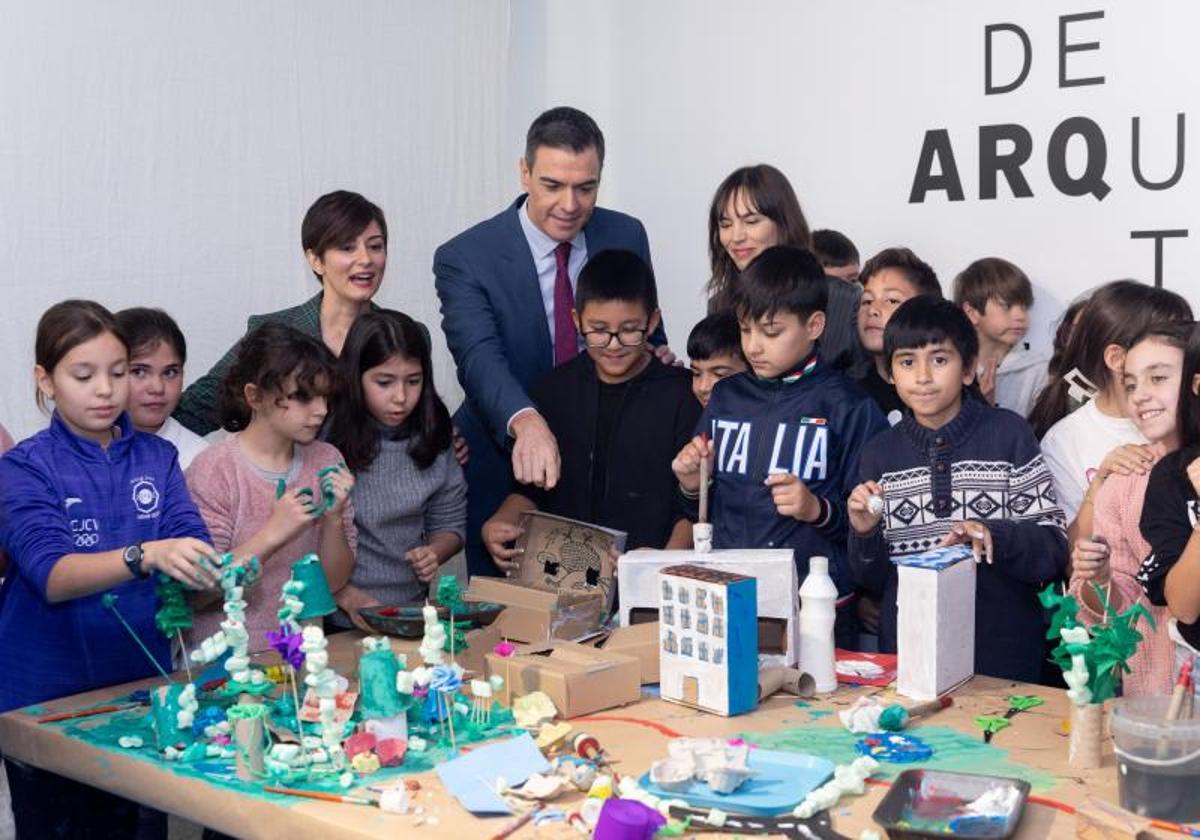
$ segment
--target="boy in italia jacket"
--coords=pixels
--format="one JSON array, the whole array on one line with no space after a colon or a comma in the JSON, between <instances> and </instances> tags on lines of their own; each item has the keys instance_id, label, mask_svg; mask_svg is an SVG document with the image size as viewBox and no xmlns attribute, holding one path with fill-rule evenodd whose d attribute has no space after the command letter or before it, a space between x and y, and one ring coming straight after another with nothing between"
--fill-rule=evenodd
<instances>
[{"instance_id":1,"label":"boy in italia jacket","mask_svg":"<svg viewBox=\"0 0 1200 840\"><path fill-rule=\"evenodd\" d=\"M846 560L847 523L845 501L857 475L859 451L870 438L888 428L880 410L859 387L821 363L817 346L823 327L827 292L821 267L809 251L777 245L763 252L739 277L735 297L744 353L752 370L719 381L699 422L697 437L682 450L673 465L685 497L694 498L699 490L699 458L711 460L711 516L714 548L793 548L800 581L807 575L810 556L820 555L830 558L830 571L841 593L852 590Z\"/></svg>"}]
</instances>

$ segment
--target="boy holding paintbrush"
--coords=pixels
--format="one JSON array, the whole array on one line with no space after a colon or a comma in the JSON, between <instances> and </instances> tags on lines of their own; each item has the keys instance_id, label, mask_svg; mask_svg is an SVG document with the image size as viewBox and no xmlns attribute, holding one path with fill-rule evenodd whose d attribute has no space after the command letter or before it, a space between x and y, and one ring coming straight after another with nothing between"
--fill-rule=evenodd
<instances>
[{"instance_id":1,"label":"boy holding paintbrush","mask_svg":"<svg viewBox=\"0 0 1200 840\"><path fill-rule=\"evenodd\" d=\"M843 595L853 591L846 562L847 523L845 502L857 474L859 449L872 437L888 427L879 409L859 387L821 362L818 343L824 331L827 289L822 267L808 250L777 246L765 251L740 274L734 296L743 353L751 369L717 382L694 437L676 456L672 466L684 497L700 499L702 463L711 469L708 503L715 548L793 548L800 580L807 575L810 556L828 556L831 575ZM848 611L839 610L838 643L851 644L853 622Z\"/></svg>"},{"instance_id":2,"label":"boy holding paintbrush","mask_svg":"<svg viewBox=\"0 0 1200 840\"><path fill-rule=\"evenodd\" d=\"M549 491L518 483L497 512L483 526L483 542L499 568L508 573L517 567L517 550L508 546L521 534L517 522L521 512L535 509L624 531L629 548L689 548L691 525L676 500L670 460L691 434L701 410L691 391L691 374L681 367L664 365L656 358L646 340L658 326L660 318L653 270L633 252L603 251L590 258L578 278L573 319L587 351L549 372L530 390L531 397L556 438L562 461L561 480Z\"/></svg>"}]
</instances>

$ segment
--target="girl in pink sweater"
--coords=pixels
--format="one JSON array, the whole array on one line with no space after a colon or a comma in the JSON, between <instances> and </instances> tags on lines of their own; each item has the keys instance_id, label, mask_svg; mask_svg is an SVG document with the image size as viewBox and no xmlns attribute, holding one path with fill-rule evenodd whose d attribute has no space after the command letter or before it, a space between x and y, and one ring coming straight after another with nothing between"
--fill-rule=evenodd
<instances>
[{"instance_id":1,"label":"girl in pink sweater","mask_svg":"<svg viewBox=\"0 0 1200 840\"><path fill-rule=\"evenodd\" d=\"M1079 620L1090 624L1104 621L1104 609L1095 587L1103 588L1112 607L1119 612L1140 601L1150 610L1156 625L1152 630L1146 622L1137 625L1144 639L1128 663L1132 671L1124 676L1124 695L1143 696L1169 693L1172 687L1174 646L1168 634L1168 609L1150 605L1136 576L1151 550L1138 528L1150 472L1134 470L1127 447L1118 447L1107 456L1088 486L1077 520L1080 536L1073 549L1070 591L1080 604ZM1131 418L1149 443L1146 448L1155 460L1179 448L1177 413L1184 357L1190 323L1168 323L1151 326L1131 345L1124 362L1123 380Z\"/></svg>"},{"instance_id":2,"label":"girl in pink sweater","mask_svg":"<svg viewBox=\"0 0 1200 840\"><path fill-rule=\"evenodd\" d=\"M239 560L256 555L264 567L260 584L246 591L246 626L253 648L265 649L264 632L274 629L282 584L288 580L292 563L309 553L318 554L333 592L345 585L353 568L356 535L349 496L354 481L336 448L316 439L327 413L326 398L335 384L335 359L322 342L279 323L267 323L247 336L240 345L236 360L222 383L218 405L220 426L233 434L197 455L186 473L189 489L210 532L217 552L232 552ZM224 615L219 602L197 610L189 646L216 632Z\"/></svg>"}]
</instances>

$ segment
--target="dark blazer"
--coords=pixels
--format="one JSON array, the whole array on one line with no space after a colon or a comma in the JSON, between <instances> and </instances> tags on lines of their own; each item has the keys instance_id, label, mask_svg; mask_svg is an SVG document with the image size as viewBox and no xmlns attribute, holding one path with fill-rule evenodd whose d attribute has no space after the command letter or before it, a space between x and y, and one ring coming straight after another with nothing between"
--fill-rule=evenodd
<instances>
[{"instance_id":1,"label":"dark blazer","mask_svg":"<svg viewBox=\"0 0 1200 840\"><path fill-rule=\"evenodd\" d=\"M455 414L454 421L471 448L468 466L468 564L471 574L496 574L495 566L482 550L479 529L504 499L512 479L507 422L517 411L533 405L528 392L534 381L553 368L553 351L535 265L518 217L526 197L522 195L503 212L470 228L439 247L434 256L435 285L441 303L442 325L466 398ZM649 242L641 221L621 213L597 207L584 229L589 257L608 249L630 250L650 262ZM666 341L661 329L655 343Z\"/></svg>"}]
</instances>

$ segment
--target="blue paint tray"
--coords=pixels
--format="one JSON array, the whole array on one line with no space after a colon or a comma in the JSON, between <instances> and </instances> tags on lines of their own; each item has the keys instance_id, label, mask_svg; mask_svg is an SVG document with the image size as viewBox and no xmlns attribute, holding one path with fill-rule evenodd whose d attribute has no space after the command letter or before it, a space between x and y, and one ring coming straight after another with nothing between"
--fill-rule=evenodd
<instances>
[{"instance_id":1,"label":"blue paint tray","mask_svg":"<svg viewBox=\"0 0 1200 840\"><path fill-rule=\"evenodd\" d=\"M652 783L647 772L638 781L642 787L660 798L682 800L695 807L712 808L754 816L772 816L791 812L810 792L825 783L832 775L835 765L831 761L809 754L759 749L751 749L747 766L759 774L748 779L732 794L717 794L704 782L693 779L687 788L680 791L667 791Z\"/></svg>"}]
</instances>

